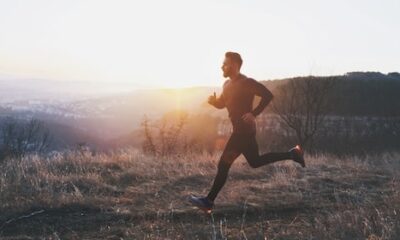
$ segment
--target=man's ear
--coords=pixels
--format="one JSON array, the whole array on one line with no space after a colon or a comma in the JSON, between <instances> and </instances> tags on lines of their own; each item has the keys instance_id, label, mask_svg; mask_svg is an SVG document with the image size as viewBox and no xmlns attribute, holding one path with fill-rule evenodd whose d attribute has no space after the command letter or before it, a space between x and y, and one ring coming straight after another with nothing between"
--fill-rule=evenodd
<instances>
[{"instance_id":1,"label":"man's ear","mask_svg":"<svg viewBox=\"0 0 400 240\"><path fill-rule=\"evenodd\" d=\"M236 68L239 73L241 68L241 67L238 63L234 63Z\"/></svg>"}]
</instances>

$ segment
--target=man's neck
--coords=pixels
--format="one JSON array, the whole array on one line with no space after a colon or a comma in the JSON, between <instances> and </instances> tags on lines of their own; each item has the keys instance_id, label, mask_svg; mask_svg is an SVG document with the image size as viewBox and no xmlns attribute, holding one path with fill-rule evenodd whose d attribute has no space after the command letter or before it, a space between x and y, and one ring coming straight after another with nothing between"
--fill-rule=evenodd
<instances>
[{"instance_id":1,"label":"man's neck","mask_svg":"<svg viewBox=\"0 0 400 240\"><path fill-rule=\"evenodd\" d=\"M241 74L239 71L238 73L233 75L229 77L231 79L229 80L236 81L238 79L240 79L238 78L242 75Z\"/></svg>"}]
</instances>

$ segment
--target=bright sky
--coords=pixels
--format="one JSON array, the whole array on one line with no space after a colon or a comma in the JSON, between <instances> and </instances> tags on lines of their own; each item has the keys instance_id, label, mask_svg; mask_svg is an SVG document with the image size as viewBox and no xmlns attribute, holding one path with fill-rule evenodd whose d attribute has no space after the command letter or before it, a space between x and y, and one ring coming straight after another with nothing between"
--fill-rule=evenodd
<instances>
[{"instance_id":1,"label":"bright sky","mask_svg":"<svg viewBox=\"0 0 400 240\"><path fill-rule=\"evenodd\" d=\"M400 71L400 0L337 0L333 1L309 0L241 0L203 0L199 1L181 0L125 0L25 0L0 0L0 75L50 79L57 81L85 81L112 84L123 83L133 88L201 86L207 85L220 86L223 81L220 68L225 50L241 52L244 61L242 73L260 80L309 75L324 75L343 74L349 71L379 71L383 72Z\"/></svg>"}]
</instances>

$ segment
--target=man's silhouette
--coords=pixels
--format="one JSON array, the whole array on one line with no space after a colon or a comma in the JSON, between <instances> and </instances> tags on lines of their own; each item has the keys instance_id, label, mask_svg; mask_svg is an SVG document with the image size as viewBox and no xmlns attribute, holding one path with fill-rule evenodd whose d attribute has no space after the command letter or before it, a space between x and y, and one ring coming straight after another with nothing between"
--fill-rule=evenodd
<instances>
[{"instance_id":1,"label":"man's silhouette","mask_svg":"<svg viewBox=\"0 0 400 240\"><path fill-rule=\"evenodd\" d=\"M222 94L217 98L215 94L208 98L208 103L219 109L227 108L231 122L233 127L233 131L220 158L218 165L218 170L211 189L206 197L200 197L190 196L189 201L194 205L205 211L209 212L213 208L214 202L219 192L225 183L227 178L229 169L236 158L242 153L251 167L257 168L270 163L285 160L293 160L305 167L302 149L298 145L287 152L273 152L259 155L258 145L256 141L256 132L255 117L259 115L271 101L273 96L269 90L262 84L240 73L242 62L241 56L237 53L233 52L227 52L222 66L223 76L229 79L224 82ZM255 95L261 97L261 100L257 107L253 109L253 100Z\"/></svg>"}]
</instances>

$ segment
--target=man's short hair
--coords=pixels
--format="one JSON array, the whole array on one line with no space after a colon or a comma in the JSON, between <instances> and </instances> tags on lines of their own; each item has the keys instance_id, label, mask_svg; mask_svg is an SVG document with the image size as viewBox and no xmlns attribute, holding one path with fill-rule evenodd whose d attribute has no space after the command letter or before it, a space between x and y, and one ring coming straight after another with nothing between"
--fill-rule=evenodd
<instances>
[{"instance_id":1,"label":"man's short hair","mask_svg":"<svg viewBox=\"0 0 400 240\"><path fill-rule=\"evenodd\" d=\"M239 53L233 52L226 52L225 55L225 57L231 59L231 60L239 65L239 69L242 65L243 61Z\"/></svg>"}]
</instances>

